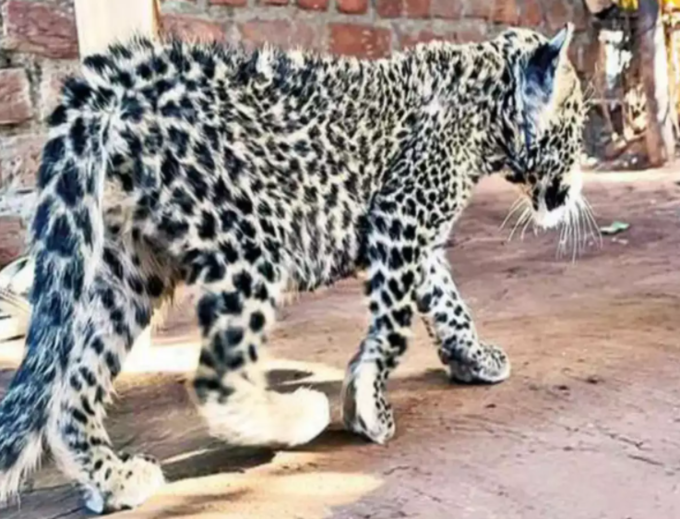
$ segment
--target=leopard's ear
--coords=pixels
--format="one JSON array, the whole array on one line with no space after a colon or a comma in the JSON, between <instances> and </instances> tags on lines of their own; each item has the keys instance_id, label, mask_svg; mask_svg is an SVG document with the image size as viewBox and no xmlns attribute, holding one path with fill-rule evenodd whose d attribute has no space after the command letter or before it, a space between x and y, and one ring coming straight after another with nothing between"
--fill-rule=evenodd
<instances>
[{"instance_id":1,"label":"leopard's ear","mask_svg":"<svg viewBox=\"0 0 680 519\"><path fill-rule=\"evenodd\" d=\"M535 138L541 131L542 124L549 116L554 107L559 89L560 72L565 61L568 60L567 55L568 48L573 36L574 24L568 23L562 30L549 41L538 46L529 54L521 66L520 75L519 90L520 104L529 139Z\"/></svg>"}]
</instances>

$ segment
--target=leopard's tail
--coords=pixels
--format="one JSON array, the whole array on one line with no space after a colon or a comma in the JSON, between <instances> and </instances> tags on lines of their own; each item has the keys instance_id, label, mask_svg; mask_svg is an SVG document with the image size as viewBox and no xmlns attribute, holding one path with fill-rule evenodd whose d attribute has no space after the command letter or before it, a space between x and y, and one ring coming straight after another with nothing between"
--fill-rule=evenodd
<instances>
[{"instance_id":1,"label":"leopard's tail","mask_svg":"<svg viewBox=\"0 0 680 519\"><path fill-rule=\"evenodd\" d=\"M78 338L74 329L73 316L79 313L78 308L87 304L87 295L102 253L104 239L103 216L101 206L107 160L106 146L111 109L103 95L98 96L97 87L82 79L73 79L66 83L62 92L62 103L50 117L50 137L43 149L38 179L38 199L31 227L31 256L34 261L34 276L30 293L31 313L24 358L0 404L0 504L17 494L25 477L38 466L45 446L46 430L60 411L57 405L59 391L69 382L66 378L71 353Z\"/></svg>"}]
</instances>

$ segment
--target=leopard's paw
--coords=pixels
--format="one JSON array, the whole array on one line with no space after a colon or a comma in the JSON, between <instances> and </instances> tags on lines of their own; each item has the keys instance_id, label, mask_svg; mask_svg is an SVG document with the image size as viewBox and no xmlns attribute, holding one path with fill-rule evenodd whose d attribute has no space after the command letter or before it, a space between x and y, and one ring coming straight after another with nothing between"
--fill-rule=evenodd
<instances>
[{"instance_id":1,"label":"leopard's paw","mask_svg":"<svg viewBox=\"0 0 680 519\"><path fill-rule=\"evenodd\" d=\"M157 461L147 456L130 456L122 453L119 458L113 458L98 464L97 470L92 476L94 483L85 487L85 504L88 509L98 514L105 514L134 508L140 505L160 489L165 483L162 471Z\"/></svg>"},{"instance_id":2,"label":"leopard's paw","mask_svg":"<svg viewBox=\"0 0 680 519\"><path fill-rule=\"evenodd\" d=\"M485 343L480 343L467 347L463 355L451 355L448 351L440 350L440 357L443 363L448 366L451 378L458 382L472 384L476 383L493 384L501 382L509 377L511 370L510 362L508 356L500 347Z\"/></svg>"},{"instance_id":3,"label":"leopard's paw","mask_svg":"<svg viewBox=\"0 0 680 519\"><path fill-rule=\"evenodd\" d=\"M211 434L235 445L282 447L291 447L307 443L320 434L330 422L330 406L327 396L322 392L301 388L291 393L279 393L258 388L250 391L237 391L224 401L209 399L198 407L206 420Z\"/></svg>"},{"instance_id":4,"label":"leopard's paw","mask_svg":"<svg viewBox=\"0 0 680 519\"><path fill-rule=\"evenodd\" d=\"M374 363L356 363L349 366L343 386L342 397L343 404L342 409L344 425L347 429L366 437L375 443L383 444L393 437L396 429L391 406L384 396L384 385L377 367Z\"/></svg>"}]
</instances>

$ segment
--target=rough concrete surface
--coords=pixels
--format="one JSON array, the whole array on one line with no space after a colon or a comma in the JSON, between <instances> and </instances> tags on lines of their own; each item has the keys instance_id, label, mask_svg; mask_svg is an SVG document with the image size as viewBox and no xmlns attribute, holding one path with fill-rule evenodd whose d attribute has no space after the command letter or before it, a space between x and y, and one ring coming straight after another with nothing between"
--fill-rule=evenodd
<instances>
[{"instance_id":1,"label":"rough concrete surface","mask_svg":"<svg viewBox=\"0 0 680 519\"><path fill-rule=\"evenodd\" d=\"M270 345L272 383L286 388L302 384L323 389L333 400L334 425L311 444L288 452L232 449L208 437L181 384L199 354L192 310L184 305L170 315L150 351L135 352L118 384L118 396L107 423L115 445L159 456L171 483L142 508L114 515L116 519L234 518L245 519L386 519L390 518L521 519L678 519L680 515L680 190L674 170L651 173L589 175L585 189L602 225L617 219L631 223L630 229L614 238L605 237L602 248L589 247L577 261L554 258L558 235L546 232L506 242L509 231L497 229L515 198L511 187L498 180L486 180L457 228L450 254L457 281L473 311L482 338L505 346L514 364L509 381L492 387L454 385L447 380L420 322L405 359L388 386L397 419L397 437L386 446L371 445L341 430L338 418L338 397L344 368L368 325L358 280L349 280L321 293L303 296L284 309ZM48 463L18 507L0 510L1 519L86 518L77 494ZM0 387L6 387L22 350L21 342L0 345Z\"/></svg>"}]
</instances>

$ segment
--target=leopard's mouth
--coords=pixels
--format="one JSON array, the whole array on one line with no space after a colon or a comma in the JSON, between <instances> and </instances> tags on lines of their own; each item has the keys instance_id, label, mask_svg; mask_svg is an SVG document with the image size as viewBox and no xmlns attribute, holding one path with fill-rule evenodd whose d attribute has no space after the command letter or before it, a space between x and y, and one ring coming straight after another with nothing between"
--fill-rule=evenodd
<instances>
[{"instance_id":1,"label":"leopard's mouth","mask_svg":"<svg viewBox=\"0 0 680 519\"><path fill-rule=\"evenodd\" d=\"M534 212L533 218L536 225L544 229L554 229L561 225L568 225L574 221L578 221L581 213L586 207L582 194L583 181L580 169L575 165L567 173L552 176L545 178L534 185L531 191L531 201Z\"/></svg>"},{"instance_id":2,"label":"leopard's mouth","mask_svg":"<svg viewBox=\"0 0 680 519\"><path fill-rule=\"evenodd\" d=\"M558 256L569 255L575 259L585 248L592 239L601 243L601 235L590 204L577 188L570 187L567 192L562 204L549 209L545 198L539 199L538 208L532 211L533 221L535 226L546 230L557 229L559 233Z\"/></svg>"},{"instance_id":3,"label":"leopard's mouth","mask_svg":"<svg viewBox=\"0 0 680 519\"><path fill-rule=\"evenodd\" d=\"M582 194L580 182L572 184L567 184L544 182L540 184L519 186L521 194L512 206L501 227L502 229L509 222L514 219L509 240L516 234L523 238L528 229L542 229L546 230L557 229L559 233L558 257L570 253L574 258L582 252L591 238L601 242L600 232L590 205ZM552 193L547 189L554 185Z\"/></svg>"},{"instance_id":4,"label":"leopard's mouth","mask_svg":"<svg viewBox=\"0 0 680 519\"><path fill-rule=\"evenodd\" d=\"M551 210L538 209L538 211L534 211L533 216L534 223L539 227L543 229L553 229L557 227L567 219L568 211L565 206L561 206L555 209Z\"/></svg>"}]
</instances>

